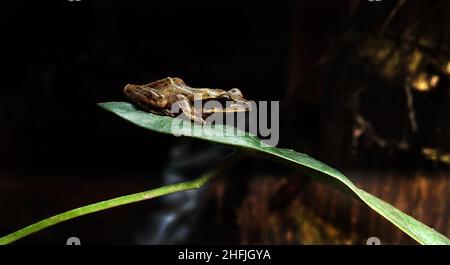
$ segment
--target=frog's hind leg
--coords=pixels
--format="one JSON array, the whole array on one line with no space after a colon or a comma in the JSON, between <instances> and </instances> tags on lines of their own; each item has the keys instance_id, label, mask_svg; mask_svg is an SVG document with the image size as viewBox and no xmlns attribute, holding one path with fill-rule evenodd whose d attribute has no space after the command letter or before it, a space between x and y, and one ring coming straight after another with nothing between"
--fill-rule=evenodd
<instances>
[{"instance_id":1,"label":"frog's hind leg","mask_svg":"<svg viewBox=\"0 0 450 265\"><path fill-rule=\"evenodd\" d=\"M193 108L189 100L186 96L182 95L177 95L177 101L176 103L186 116L193 121L200 124L206 124L205 120L203 120L202 115L202 113Z\"/></svg>"},{"instance_id":2,"label":"frog's hind leg","mask_svg":"<svg viewBox=\"0 0 450 265\"><path fill-rule=\"evenodd\" d=\"M146 89L141 86L131 85L129 84L124 87L124 92L126 96L143 109L148 110L146 111L152 112L154 106L155 107L160 108L164 108L167 103L167 101L164 96L159 94L152 89Z\"/></svg>"}]
</instances>

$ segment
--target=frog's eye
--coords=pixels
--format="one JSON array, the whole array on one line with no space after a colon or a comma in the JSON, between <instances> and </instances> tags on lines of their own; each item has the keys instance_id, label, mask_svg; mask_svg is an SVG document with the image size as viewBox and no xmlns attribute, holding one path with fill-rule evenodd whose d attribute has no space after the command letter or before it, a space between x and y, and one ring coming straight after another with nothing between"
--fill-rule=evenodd
<instances>
[{"instance_id":1,"label":"frog's eye","mask_svg":"<svg viewBox=\"0 0 450 265\"><path fill-rule=\"evenodd\" d=\"M231 94L236 95L242 97L243 97L243 95L241 91L237 88L232 88L234 89L230 89L228 92Z\"/></svg>"}]
</instances>

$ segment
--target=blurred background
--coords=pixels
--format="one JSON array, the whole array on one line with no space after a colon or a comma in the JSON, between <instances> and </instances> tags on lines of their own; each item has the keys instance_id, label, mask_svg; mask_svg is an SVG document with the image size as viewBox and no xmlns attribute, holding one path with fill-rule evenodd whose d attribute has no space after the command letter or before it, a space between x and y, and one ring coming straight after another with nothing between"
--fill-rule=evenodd
<instances>
[{"instance_id":1,"label":"blurred background","mask_svg":"<svg viewBox=\"0 0 450 265\"><path fill-rule=\"evenodd\" d=\"M230 150L224 147L195 140L154 133L136 127L99 108L96 103L108 101L126 101L121 89L128 83L143 84L168 76L179 77L193 87L241 88L246 99L280 101L280 146L306 153L342 171L360 187L376 195L449 237L450 233L450 1L428 1L399 0L395 1L341 0L226 1L134 0L29 1L5 0L0 5L1 44L0 133L0 236L50 216L86 204L193 178L220 161ZM281 165L252 157L243 161L202 189L117 208L75 219L20 240L16 244L65 244L67 237L77 236L83 244L164 244L187 243L314 244L365 244L368 237L376 236L385 244L416 244L412 240L360 203Z\"/></svg>"}]
</instances>

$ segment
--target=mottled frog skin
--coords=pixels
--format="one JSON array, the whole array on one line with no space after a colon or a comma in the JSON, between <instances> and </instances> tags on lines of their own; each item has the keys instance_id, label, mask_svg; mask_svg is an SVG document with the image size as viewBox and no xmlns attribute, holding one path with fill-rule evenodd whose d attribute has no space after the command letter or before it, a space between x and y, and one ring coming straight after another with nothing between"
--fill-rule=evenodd
<instances>
[{"instance_id":1,"label":"mottled frog skin","mask_svg":"<svg viewBox=\"0 0 450 265\"><path fill-rule=\"evenodd\" d=\"M204 117L213 113L222 112L236 112L251 111L251 106L244 98L241 91L237 88L233 88L227 91L222 89L200 88L193 88L186 85L182 79L168 77L163 79L155 81L145 85L139 85L129 84L124 87L124 92L129 99L145 110L154 113L174 117L175 113L172 112L173 104L177 104L180 110L190 119L196 123L205 124ZM194 102L200 100L205 101L214 99L231 101L231 104L224 108L213 108L207 109L195 107Z\"/></svg>"}]
</instances>

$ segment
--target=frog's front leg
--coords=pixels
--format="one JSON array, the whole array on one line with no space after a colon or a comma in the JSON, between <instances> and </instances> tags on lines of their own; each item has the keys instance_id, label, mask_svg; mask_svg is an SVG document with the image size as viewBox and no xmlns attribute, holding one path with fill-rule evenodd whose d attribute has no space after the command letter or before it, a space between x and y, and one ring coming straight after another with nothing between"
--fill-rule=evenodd
<instances>
[{"instance_id":1,"label":"frog's front leg","mask_svg":"<svg viewBox=\"0 0 450 265\"><path fill-rule=\"evenodd\" d=\"M188 98L185 96L181 94L177 95L177 102L175 102L187 117L197 123L202 124L207 123L203 120L201 111L199 111L192 107L190 102Z\"/></svg>"}]
</instances>

